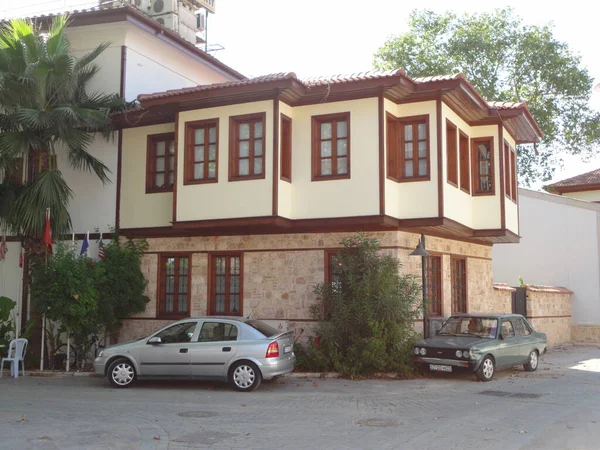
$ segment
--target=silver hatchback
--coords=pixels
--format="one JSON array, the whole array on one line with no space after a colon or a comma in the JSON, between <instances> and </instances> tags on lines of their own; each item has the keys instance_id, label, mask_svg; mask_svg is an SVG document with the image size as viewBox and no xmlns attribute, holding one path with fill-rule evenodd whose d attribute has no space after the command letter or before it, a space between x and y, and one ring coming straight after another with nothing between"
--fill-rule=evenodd
<instances>
[{"instance_id":1,"label":"silver hatchback","mask_svg":"<svg viewBox=\"0 0 600 450\"><path fill-rule=\"evenodd\" d=\"M102 351L94 362L94 371L105 375L113 386L122 388L130 386L136 379L146 377L191 378L228 381L239 391L251 391L257 388L263 380L270 380L294 370L295 356L293 352L293 332L282 332L258 320L250 319L211 316L181 320L168 325L145 338L109 347Z\"/></svg>"}]
</instances>

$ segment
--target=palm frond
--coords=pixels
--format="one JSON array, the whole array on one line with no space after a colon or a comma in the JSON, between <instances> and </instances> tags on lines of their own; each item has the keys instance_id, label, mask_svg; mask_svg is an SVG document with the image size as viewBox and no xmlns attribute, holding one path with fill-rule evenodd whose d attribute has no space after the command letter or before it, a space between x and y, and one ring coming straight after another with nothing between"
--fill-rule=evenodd
<instances>
[{"instance_id":1,"label":"palm frond","mask_svg":"<svg viewBox=\"0 0 600 450\"><path fill-rule=\"evenodd\" d=\"M99 45L94 49L90 52L77 59L77 61L74 67L75 72L81 70L93 62L101 54L110 46L110 42L106 42Z\"/></svg>"}]
</instances>

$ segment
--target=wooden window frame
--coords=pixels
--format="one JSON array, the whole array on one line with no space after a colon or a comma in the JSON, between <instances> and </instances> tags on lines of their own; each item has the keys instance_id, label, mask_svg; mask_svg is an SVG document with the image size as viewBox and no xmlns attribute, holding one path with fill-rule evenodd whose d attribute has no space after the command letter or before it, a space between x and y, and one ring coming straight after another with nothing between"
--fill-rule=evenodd
<instances>
[{"instance_id":1,"label":"wooden window frame","mask_svg":"<svg viewBox=\"0 0 600 450\"><path fill-rule=\"evenodd\" d=\"M208 290L207 315L210 316L221 315L235 317L243 317L244 313L244 253L235 251L225 251L221 252L210 252L208 255ZM216 300L216 257L239 257L240 261L239 304L240 311L235 314L224 312L215 312L216 306L215 302ZM230 273L226 274L226 290L229 290ZM225 298L226 309L229 309L229 298Z\"/></svg>"},{"instance_id":2,"label":"wooden window frame","mask_svg":"<svg viewBox=\"0 0 600 450\"><path fill-rule=\"evenodd\" d=\"M505 191L505 196L512 199L511 190L512 186L510 181L511 177L510 160L510 151L508 141L504 140L502 148L502 154L501 156L503 160L504 168L504 180L503 180Z\"/></svg>"},{"instance_id":3,"label":"wooden window frame","mask_svg":"<svg viewBox=\"0 0 600 450\"><path fill-rule=\"evenodd\" d=\"M442 295L443 291L442 287L443 281L443 259L441 255L432 254L431 256L425 258L426 262L426 271L427 313L428 317L441 317L443 313L443 299ZM435 269L430 267L430 261L434 259L439 262L438 281L440 282L434 287L431 282L431 271ZM433 297L429 294L435 289L437 298L440 300L436 310L432 309L433 303L429 300Z\"/></svg>"},{"instance_id":4,"label":"wooden window frame","mask_svg":"<svg viewBox=\"0 0 600 450\"><path fill-rule=\"evenodd\" d=\"M458 145L459 135L457 126L446 118L446 146L447 168L447 183L459 189L459 162ZM453 143L450 137L450 130L453 134Z\"/></svg>"},{"instance_id":5,"label":"wooden window frame","mask_svg":"<svg viewBox=\"0 0 600 450\"><path fill-rule=\"evenodd\" d=\"M57 162L55 154L51 154L46 151L30 151L27 157L27 167L26 180L29 182L33 182L41 172L49 169L53 169L57 167Z\"/></svg>"},{"instance_id":6,"label":"wooden window frame","mask_svg":"<svg viewBox=\"0 0 600 450\"><path fill-rule=\"evenodd\" d=\"M401 178L400 177L399 152L399 127L398 118L390 113L386 111L386 174L387 178L393 181L400 182Z\"/></svg>"},{"instance_id":7,"label":"wooden window frame","mask_svg":"<svg viewBox=\"0 0 600 450\"><path fill-rule=\"evenodd\" d=\"M292 119L284 114L280 114L280 151L281 155L280 168L280 179L287 182L291 183L292 181Z\"/></svg>"},{"instance_id":8,"label":"wooden window frame","mask_svg":"<svg viewBox=\"0 0 600 450\"><path fill-rule=\"evenodd\" d=\"M266 112L260 112L234 116L230 116L229 121L229 181L240 181L266 179L267 162L266 147L267 135ZM263 160L262 173L258 174L253 173L255 156L254 149L254 126L250 126L249 147L249 175L239 175L239 126L245 123L249 123L253 124L261 120L263 129L262 144L262 158Z\"/></svg>"},{"instance_id":9,"label":"wooden window frame","mask_svg":"<svg viewBox=\"0 0 600 450\"><path fill-rule=\"evenodd\" d=\"M518 183L517 179L518 177L517 168L517 164L516 149L509 146L510 152L510 157L511 177L512 195L511 199L516 205L518 196Z\"/></svg>"},{"instance_id":10,"label":"wooden window frame","mask_svg":"<svg viewBox=\"0 0 600 450\"><path fill-rule=\"evenodd\" d=\"M312 159L311 163L312 169L312 176L311 181L321 181L347 179L351 179L351 117L350 112L338 113L312 116L311 121L311 135ZM321 153L320 142L321 144L320 124L328 122L332 122L332 157L332 175L321 175ZM347 147L347 151L345 156L347 159L347 174L337 174L337 145L333 145L337 138L337 122L346 121L347 125L346 133Z\"/></svg>"},{"instance_id":11,"label":"wooden window frame","mask_svg":"<svg viewBox=\"0 0 600 450\"><path fill-rule=\"evenodd\" d=\"M475 138L471 139L471 153L472 159L471 163L472 167L472 196L495 196L496 184L495 176L494 137L483 137L481 138ZM479 161L478 157L479 153L477 147L481 143L489 143L490 147L490 175L491 191L484 191L480 190Z\"/></svg>"},{"instance_id":12,"label":"wooden window frame","mask_svg":"<svg viewBox=\"0 0 600 450\"><path fill-rule=\"evenodd\" d=\"M431 179L431 162L430 139L430 131L429 114L423 115L410 116L397 118L398 126L397 134L398 134L397 156L398 160L398 177L397 182L405 182L428 181ZM419 166L418 147L418 124L425 122L426 132L426 150L427 172L425 176L415 176L407 177L404 172L406 159L405 158L404 144L405 128L406 125L413 125L413 164L413 173L418 173Z\"/></svg>"},{"instance_id":13,"label":"wooden window frame","mask_svg":"<svg viewBox=\"0 0 600 450\"><path fill-rule=\"evenodd\" d=\"M459 167L459 175L460 189L464 192L470 195L471 193L471 172L470 141L468 135L459 129L458 136Z\"/></svg>"},{"instance_id":14,"label":"wooden window frame","mask_svg":"<svg viewBox=\"0 0 600 450\"><path fill-rule=\"evenodd\" d=\"M192 275L192 253L188 252L175 252L173 253L160 253L158 256L158 275L157 288L156 319L169 319L176 320L191 317ZM165 311L166 295L165 291L166 265L165 261L170 258L177 258L177 263L175 272L176 276L174 283L174 303L178 296L178 281L179 275L178 270L180 258L188 258L188 282L187 291L188 295L187 302L187 313L174 312L170 313Z\"/></svg>"},{"instance_id":15,"label":"wooden window frame","mask_svg":"<svg viewBox=\"0 0 600 450\"><path fill-rule=\"evenodd\" d=\"M453 315L459 313L468 313L468 267L467 258L451 257L450 261L451 267L451 312ZM458 288L457 279L456 264L460 262L465 264L463 273L464 279L464 284L462 292L464 293L464 302L458 302L456 299ZM462 306L464 306L464 310L459 310L458 306Z\"/></svg>"},{"instance_id":16,"label":"wooden window frame","mask_svg":"<svg viewBox=\"0 0 600 450\"><path fill-rule=\"evenodd\" d=\"M219 118L204 120L185 122L185 141L184 178L184 185L206 184L218 182L219 157ZM195 179L194 176L196 162L194 149L196 145L195 138L195 131L199 129L204 129L205 136L204 139L204 173L205 177L201 179ZM209 135L208 130L214 126L216 129L216 139L214 145L216 146L215 165L215 178L208 178L208 166L207 162L210 162L209 157Z\"/></svg>"},{"instance_id":17,"label":"wooden window frame","mask_svg":"<svg viewBox=\"0 0 600 450\"><path fill-rule=\"evenodd\" d=\"M18 157L14 159L14 166L9 168L5 168L3 176L4 180L10 180L14 184L18 186L23 186L23 181L24 157Z\"/></svg>"},{"instance_id":18,"label":"wooden window frame","mask_svg":"<svg viewBox=\"0 0 600 450\"><path fill-rule=\"evenodd\" d=\"M168 151L166 147L165 152L165 175L166 185L161 188L155 186L156 160L156 149L155 144L159 142L171 140L175 142L175 132L170 132L168 133L152 134L147 136L146 176L146 194L155 193L173 192L173 186L169 186L168 183L169 173L171 169L169 166L169 159L167 156ZM175 149L174 156L174 164L172 170L175 170L177 154L177 149Z\"/></svg>"}]
</instances>

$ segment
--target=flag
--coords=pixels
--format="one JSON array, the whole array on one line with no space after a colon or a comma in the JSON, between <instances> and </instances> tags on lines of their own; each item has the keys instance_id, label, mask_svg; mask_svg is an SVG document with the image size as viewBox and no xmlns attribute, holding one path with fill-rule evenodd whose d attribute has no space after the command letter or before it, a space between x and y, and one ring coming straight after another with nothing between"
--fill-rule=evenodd
<instances>
[{"instance_id":1,"label":"flag","mask_svg":"<svg viewBox=\"0 0 600 450\"><path fill-rule=\"evenodd\" d=\"M88 235L88 233L86 233L86 234L83 241L82 246L80 253L80 255L82 255L86 254L89 246Z\"/></svg>"},{"instance_id":2,"label":"flag","mask_svg":"<svg viewBox=\"0 0 600 450\"><path fill-rule=\"evenodd\" d=\"M3 236L2 241L0 244L0 261L4 260L6 257L7 252L8 254L8 250L6 242L6 237L4 237Z\"/></svg>"},{"instance_id":3,"label":"flag","mask_svg":"<svg viewBox=\"0 0 600 450\"><path fill-rule=\"evenodd\" d=\"M50 214L50 210L48 209L46 213L45 220L45 225L44 230L43 241L47 246L47 250L51 255L52 253L52 235L51 231Z\"/></svg>"},{"instance_id":4,"label":"flag","mask_svg":"<svg viewBox=\"0 0 600 450\"><path fill-rule=\"evenodd\" d=\"M104 246L102 239L101 239L98 245L98 255L99 259L105 259Z\"/></svg>"}]
</instances>

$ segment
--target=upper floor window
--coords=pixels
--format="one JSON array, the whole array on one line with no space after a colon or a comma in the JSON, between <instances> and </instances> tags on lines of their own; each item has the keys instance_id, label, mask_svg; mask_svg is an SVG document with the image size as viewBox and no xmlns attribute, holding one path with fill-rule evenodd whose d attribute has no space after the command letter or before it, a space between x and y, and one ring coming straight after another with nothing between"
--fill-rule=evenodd
<instances>
[{"instance_id":1,"label":"upper floor window","mask_svg":"<svg viewBox=\"0 0 600 450\"><path fill-rule=\"evenodd\" d=\"M398 118L388 115L388 147L387 151L388 163L388 177L397 181L418 181L430 179L429 123L429 115Z\"/></svg>"},{"instance_id":2,"label":"upper floor window","mask_svg":"<svg viewBox=\"0 0 600 450\"><path fill-rule=\"evenodd\" d=\"M291 182L292 145L292 119L285 115L281 114L280 140L281 152L281 169L280 178L285 181Z\"/></svg>"},{"instance_id":3,"label":"upper floor window","mask_svg":"<svg viewBox=\"0 0 600 450\"><path fill-rule=\"evenodd\" d=\"M158 312L157 317L175 318L182 317L186 317L190 315L190 298L191 278L190 274L191 262L191 255L164 255L160 257L159 265L158 300Z\"/></svg>"},{"instance_id":4,"label":"upper floor window","mask_svg":"<svg viewBox=\"0 0 600 450\"><path fill-rule=\"evenodd\" d=\"M312 181L318 180L350 178L350 112L345 113L316 116L312 116Z\"/></svg>"},{"instance_id":5,"label":"upper floor window","mask_svg":"<svg viewBox=\"0 0 600 450\"><path fill-rule=\"evenodd\" d=\"M447 181L456 187L458 187L458 177L459 179L458 169L457 134L457 127L448 120L446 123L446 142L447 164Z\"/></svg>"},{"instance_id":6,"label":"upper floor window","mask_svg":"<svg viewBox=\"0 0 600 450\"><path fill-rule=\"evenodd\" d=\"M149 135L147 139L147 161L146 165L147 169L146 180L146 193L161 192L169 192L173 190L174 176L175 154L175 137L174 133L165 133L163 134Z\"/></svg>"},{"instance_id":7,"label":"upper floor window","mask_svg":"<svg viewBox=\"0 0 600 450\"><path fill-rule=\"evenodd\" d=\"M470 185L470 168L469 145L469 138L463 132L459 132L460 173L460 187L464 192L469 193L471 192Z\"/></svg>"},{"instance_id":8,"label":"upper floor window","mask_svg":"<svg viewBox=\"0 0 600 450\"><path fill-rule=\"evenodd\" d=\"M515 151L505 140L504 145L504 158L505 174L504 172L505 180L505 192L506 196L516 202L517 194L516 171L516 162Z\"/></svg>"},{"instance_id":9,"label":"upper floor window","mask_svg":"<svg viewBox=\"0 0 600 450\"><path fill-rule=\"evenodd\" d=\"M184 184L193 184L217 182L218 158L218 119L213 119L186 123L185 146L185 173Z\"/></svg>"},{"instance_id":10,"label":"upper floor window","mask_svg":"<svg viewBox=\"0 0 600 450\"><path fill-rule=\"evenodd\" d=\"M226 315L241 316L243 309L243 276L242 253L233 254L211 255L210 278L209 311L211 315Z\"/></svg>"},{"instance_id":11,"label":"upper floor window","mask_svg":"<svg viewBox=\"0 0 600 450\"><path fill-rule=\"evenodd\" d=\"M37 151L32 151L28 154L27 177L27 181L32 183L36 179L39 173L46 170L56 168L56 155L53 155L47 152Z\"/></svg>"},{"instance_id":12,"label":"upper floor window","mask_svg":"<svg viewBox=\"0 0 600 450\"><path fill-rule=\"evenodd\" d=\"M263 113L245 115L230 117L230 146L229 177L230 181L249 179L258 179L265 178L265 124L266 114Z\"/></svg>"},{"instance_id":13,"label":"upper floor window","mask_svg":"<svg viewBox=\"0 0 600 450\"><path fill-rule=\"evenodd\" d=\"M480 138L472 140L473 174L473 195L495 195L494 171L493 138Z\"/></svg>"}]
</instances>

